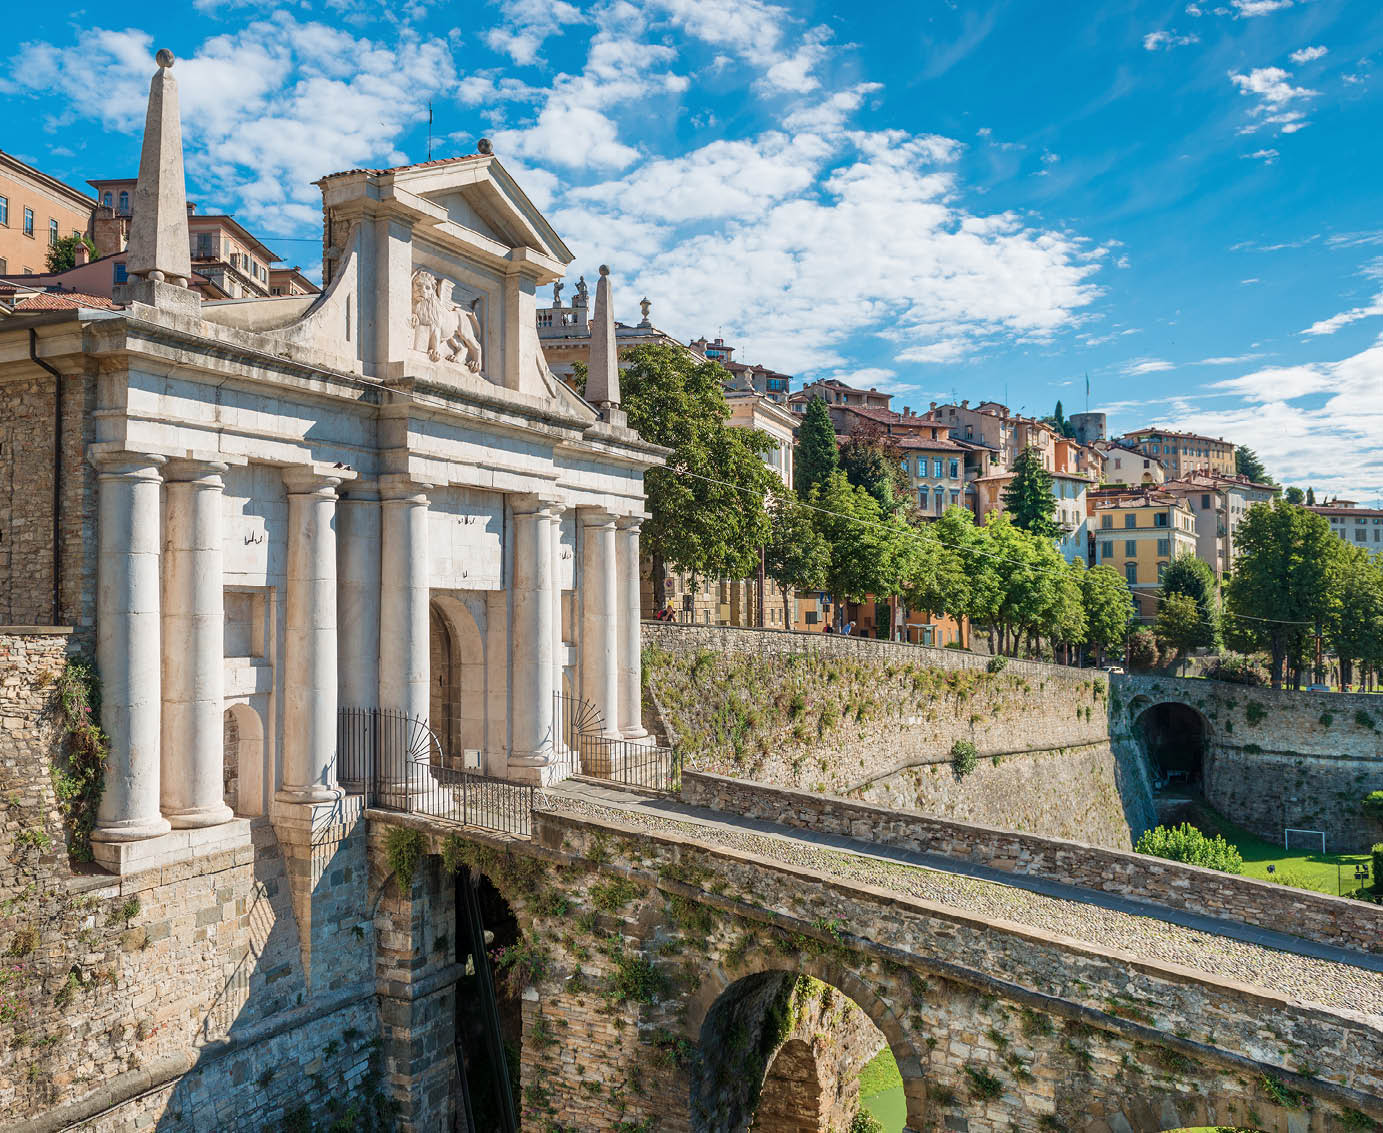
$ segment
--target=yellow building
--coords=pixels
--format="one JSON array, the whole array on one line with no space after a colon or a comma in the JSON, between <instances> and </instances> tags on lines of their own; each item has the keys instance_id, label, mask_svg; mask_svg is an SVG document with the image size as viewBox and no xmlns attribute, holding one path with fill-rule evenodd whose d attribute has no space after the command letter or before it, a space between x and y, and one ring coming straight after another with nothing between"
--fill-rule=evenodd
<instances>
[{"instance_id":1,"label":"yellow building","mask_svg":"<svg viewBox=\"0 0 1383 1133\"><path fill-rule=\"evenodd\" d=\"M61 238L89 233L96 200L0 150L0 275L30 275L47 272L47 250Z\"/></svg>"},{"instance_id":2,"label":"yellow building","mask_svg":"<svg viewBox=\"0 0 1383 1133\"><path fill-rule=\"evenodd\" d=\"M1125 577L1136 602L1140 616L1147 620L1155 619L1157 612L1156 592L1167 564L1180 553L1195 554L1197 549L1197 528L1195 514L1184 498L1164 491L1111 492L1107 490L1091 500L1090 516L1095 548L1093 564L1111 566Z\"/></svg>"},{"instance_id":3,"label":"yellow building","mask_svg":"<svg viewBox=\"0 0 1383 1133\"><path fill-rule=\"evenodd\" d=\"M1237 474L1234 444L1221 438L1145 427L1125 435L1116 444L1157 460L1162 464L1167 479L1183 478L1197 472L1207 472L1230 476Z\"/></svg>"}]
</instances>

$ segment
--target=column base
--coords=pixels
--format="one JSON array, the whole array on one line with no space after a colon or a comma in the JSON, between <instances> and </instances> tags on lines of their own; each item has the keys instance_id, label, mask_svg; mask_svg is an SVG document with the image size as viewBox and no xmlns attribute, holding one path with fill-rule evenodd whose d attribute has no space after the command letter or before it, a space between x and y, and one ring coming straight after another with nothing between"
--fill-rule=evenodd
<instances>
[{"instance_id":1,"label":"column base","mask_svg":"<svg viewBox=\"0 0 1383 1133\"><path fill-rule=\"evenodd\" d=\"M94 861L108 871L121 875L173 864L251 845L250 820L233 818L212 828L167 831L160 836L134 841L97 841L93 835L92 852Z\"/></svg>"},{"instance_id":2,"label":"column base","mask_svg":"<svg viewBox=\"0 0 1383 1133\"><path fill-rule=\"evenodd\" d=\"M96 827L91 834L91 842L114 843L133 842L158 837L168 833L171 828L170 822L161 815L156 818L137 820Z\"/></svg>"},{"instance_id":3,"label":"column base","mask_svg":"<svg viewBox=\"0 0 1383 1133\"><path fill-rule=\"evenodd\" d=\"M216 826L234 819L234 813L230 807L223 803L211 807L195 808L182 811L165 811L164 815L173 829L189 829Z\"/></svg>"},{"instance_id":4,"label":"column base","mask_svg":"<svg viewBox=\"0 0 1383 1133\"><path fill-rule=\"evenodd\" d=\"M649 732L641 726L640 727L622 730L621 737L625 742L649 743L653 743L653 738Z\"/></svg>"},{"instance_id":5,"label":"column base","mask_svg":"<svg viewBox=\"0 0 1383 1133\"><path fill-rule=\"evenodd\" d=\"M274 800L279 803L312 805L333 803L343 798L344 792L339 786L331 788L318 786L300 788L284 788L275 793Z\"/></svg>"}]
</instances>

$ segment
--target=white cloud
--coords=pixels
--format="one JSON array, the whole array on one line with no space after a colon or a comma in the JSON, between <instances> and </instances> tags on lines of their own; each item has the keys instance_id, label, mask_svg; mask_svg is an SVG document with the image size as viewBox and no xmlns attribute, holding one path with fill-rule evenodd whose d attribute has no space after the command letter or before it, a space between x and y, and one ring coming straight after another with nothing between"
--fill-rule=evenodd
<instances>
[{"instance_id":1,"label":"white cloud","mask_svg":"<svg viewBox=\"0 0 1383 1133\"><path fill-rule=\"evenodd\" d=\"M1367 305L1354 308L1317 322L1301 332L1305 336L1317 336L1333 334L1343 327L1367 318L1383 315L1383 292L1379 292Z\"/></svg>"},{"instance_id":2,"label":"white cloud","mask_svg":"<svg viewBox=\"0 0 1383 1133\"><path fill-rule=\"evenodd\" d=\"M1308 46L1291 53L1290 58L1293 63L1300 65L1317 60L1328 54L1328 49L1323 46Z\"/></svg>"},{"instance_id":3,"label":"white cloud","mask_svg":"<svg viewBox=\"0 0 1383 1133\"><path fill-rule=\"evenodd\" d=\"M1138 376L1150 373L1168 371L1174 368L1173 363L1160 359L1135 359L1124 365L1122 372L1128 376Z\"/></svg>"},{"instance_id":4,"label":"white cloud","mask_svg":"<svg viewBox=\"0 0 1383 1133\"><path fill-rule=\"evenodd\" d=\"M531 65L541 61L539 54L543 41L549 36L561 34L565 26L580 22L583 18L579 9L563 0L501 0L502 25L487 30L484 34L485 43L493 49L507 55L518 65Z\"/></svg>"},{"instance_id":5,"label":"white cloud","mask_svg":"<svg viewBox=\"0 0 1383 1133\"><path fill-rule=\"evenodd\" d=\"M810 28L793 43L789 42L800 23L788 8L758 0L651 0L646 9L663 14L676 26L703 42L720 47L760 71L759 88L770 93L807 93L821 86L815 70L827 53L828 28L820 27Z\"/></svg>"},{"instance_id":6,"label":"white cloud","mask_svg":"<svg viewBox=\"0 0 1383 1133\"><path fill-rule=\"evenodd\" d=\"M1143 44L1144 49L1151 52L1162 50L1168 50L1175 47L1192 45L1199 42L1199 37L1193 33L1181 34L1166 30L1158 30L1144 35Z\"/></svg>"},{"instance_id":7,"label":"white cloud","mask_svg":"<svg viewBox=\"0 0 1383 1133\"><path fill-rule=\"evenodd\" d=\"M1382 340L1359 353L1339 360L1260 370L1212 387L1237 398L1240 404L1223 411L1192 410L1168 422L1172 428L1222 435L1254 448L1283 482L1313 483L1319 495L1323 491L1361 498L1383 495L1383 450L1376 441L1383 432L1383 344ZM1308 409L1294 403L1309 396L1320 403ZM1351 453L1351 460L1340 460L1340 452Z\"/></svg>"},{"instance_id":8,"label":"white cloud","mask_svg":"<svg viewBox=\"0 0 1383 1133\"><path fill-rule=\"evenodd\" d=\"M1259 120L1243 128L1242 132L1250 132L1265 126L1275 126L1281 133L1293 133L1308 125L1304 111L1295 108L1293 104L1316 96L1319 92L1305 88L1292 86L1289 72L1275 66L1252 69L1247 75L1235 72L1229 74L1231 81L1244 95L1258 98L1250 113Z\"/></svg>"},{"instance_id":9,"label":"white cloud","mask_svg":"<svg viewBox=\"0 0 1383 1133\"><path fill-rule=\"evenodd\" d=\"M424 115L429 97L452 90L456 81L449 45L402 29L388 45L315 22L301 22L282 10L233 33L212 36L173 69L179 88L189 178L206 193L236 201L243 220L271 231L320 225L320 195L310 182L335 170L422 157L397 152L398 138ZM24 75L24 85L0 84L5 94L61 95L67 107L48 120L51 129L67 127L81 115L95 117L104 128L134 133L143 125L149 81L154 71L152 38L140 30L85 29L72 47L25 43L10 61L11 73ZM93 170L97 176L134 175L132 170Z\"/></svg>"},{"instance_id":10,"label":"white cloud","mask_svg":"<svg viewBox=\"0 0 1383 1133\"><path fill-rule=\"evenodd\" d=\"M1279 156L1279 151L1274 148L1262 148L1252 153L1243 155L1245 158L1261 160L1266 164L1271 164L1275 163Z\"/></svg>"},{"instance_id":11,"label":"white cloud","mask_svg":"<svg viewBox=\"0 0 1383 1133\"><path fill-rule=\"evenodd\" d=\"M1295 0L1231 0L1236 15L1240 17L1255 17L1292 7Z\"/></svg>"}]
</instances>

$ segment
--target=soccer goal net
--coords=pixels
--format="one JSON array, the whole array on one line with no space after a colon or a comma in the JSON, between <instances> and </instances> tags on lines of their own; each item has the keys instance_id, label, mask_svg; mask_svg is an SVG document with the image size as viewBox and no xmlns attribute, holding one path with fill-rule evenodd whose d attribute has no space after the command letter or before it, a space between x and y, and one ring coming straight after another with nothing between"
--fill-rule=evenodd
<instances>
[{"instance_id":1,"label":"soccer goal net","mask_svg":"<svg viewBox=\"0 0 1383 1133\"><path fill-rule=\"evenodd\" d=\"M1284 845L1287 850L1297 849L1316 850L1322 854L1325 853L1326 836L1324 831L1294 828L1286 828L1284 834Z\"/></svg>"}]
</instances>

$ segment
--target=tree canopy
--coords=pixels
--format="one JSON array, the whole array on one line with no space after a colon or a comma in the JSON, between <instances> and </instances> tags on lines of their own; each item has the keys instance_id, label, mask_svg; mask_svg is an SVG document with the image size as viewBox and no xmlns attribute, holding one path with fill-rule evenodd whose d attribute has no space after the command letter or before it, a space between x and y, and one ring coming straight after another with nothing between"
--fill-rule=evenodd
<instances>
[{"instance_id":1,"label":"tree canopy","mask_svg":"<svg viewBox=\"0 0 1383 1133\"><path fill-rule=\"evenodd\" d=\"M76 266L77 249L82 246L86 247L89 259L94 259L96 255L95 245L87 236L76 233L60 238L46 250L46 268L48 272L59 272L66 271Z\"/></svg>"},{"instance_id":2,"label":"tree canopy","mask_svg":"<svg viewBox=\"0 0 1383 1133\"><path fill-rule=\"evenodd\" d=\"M1198 631L1185 643L1185 650L1196 648L1215 648L1219 643L1219 615L1217 606L1215 577L1210 567L1193 553L1183 552L1169 562L1163 573L1159 595L1159 610L1163 607L1170 596L1179 595L1189 598L1194 604L1197 614Z\"/></svg>"},{"instance_id":3,"label":"tree canopy","mask_svg":"<svg viewBox=\"0 0 1383 1133\"><path fill-rule=\"evenodd\" d=\"M1328 521L1321 516L1278 499L1270 504L1253 504L1237 528L1238 555L1225 591L1226 610L1236 618L1235 642L1249 641L1270 651L1270 673L1274 687L1282 687L1288 655L1298 659L1316 623L1328 623L1339 607L1339 585L1344 545L1331 531Z\"/></svg>"},{"instance_id":4,"label":"tree canopy","mask_svg":"<svg viewBox=\"0 0 1383 1133\"><path fill-rule=\"evenodd\" d=\"M621 374L623 405L631 425L645 440L671 448L666 467L649 470L644 479L650 517L643 529L643 544L653 558L656 601L662 603L663 562L690 573L742 577L756 571L759 551L770 531L764 499L778 481L760 457L774 442L758 430L730 428L723 384L727 374L718 364L693 358L685 350L663 345L637 347L629 356L630 365Z\"/></svg>"},{"instance_id":5,"label":"tree canopy","mask_svg":"<svg viewBox=\"0 0 1383 1133\"><path fill-rule=\"evenodd\" d=\"M871 422L863 422L839 447L839 465L851 483L868 491L885 514L891 514L908 505L911 495L908 480L901 467L902 452L879 426Z\"/></svg>"},{"instance_id":6,"label":"tree canopy","mask_svg":"<svg viewBox=\"0 0 1383 1133\"><path fill-rule=\"evenodd\" d=\"M769 506L769 534L764 546L765 572L783 590L784 625L792 625L788 595L789 590L824 590L829 583L830 548L816 527L812 514L793 494L780 491L773 493Z\"/></svg>"},{"instance_id":7,"label":"tree canopy","mask_svg":"<svg viewBox=\"0 0 1383 1133\"><path fill-rule=\"evenodd\" d=\"M1108 565L1097 565L1084 572L1081 578L1083 602L1086 614L1088 643L1097 650L1101 661L1106 653L1117 651L1123 646L1135 612L1131 594L1124 576Z\"/></svg>"},{"instance_id":8,"label":"tree canopy","mask_svg":"<svg viewBox=\"0 0 1383 1133\"><path fill-rule=\"evenodd\" d=\"M1050 538L1058 538L1060 531L1054 519L1055 501L1053 494L1054 477L1043 465L1040 454L1036 449L1028 447L1015 459L1013 467L1014 477L1002 492L1005 512L1016 526L1029 533Z\"/></svg>"},{"instance_id":9,"label":"tree canopy","mask_svg":"<svg viewBox=\"0 0 1383 1133\"><path fill-rule=\"evenodd\" d=\"M847 600L859 601L871 595L880 598L898 594L913 547L915 530L898 517L887 517L869 491L851 484L843 472L838 469L823 483L812 488L807 502L819 510L813 513L815 526L829 549L828 588L836 600L837 621L841 616L841 604Z\"/></svg>"},{"instance_id":10,"label":"tree canopy","mask_svg":"<svg viewBox=\"0 0 1383 1133\"><path fill-rule=\"evenodd\" d=\"M794 461L794 488L804 500L813 489L825 483L839 466L839 458L834 429L826 404L820 397L813 397L807 405L799 432Z\"/></svg>"},{"instance_id":11,"label":"tree canopy","mask_svg":"<svg viewBox=\"0 0 1383 1133\"><path fill-rule=\"evenodd\" d=\"M1236 448L1235 455L1236 472L1255 482L1270 485L1274 482L1254 451L1246 446L1241 445Z\"/></svg>"}]
</instances>

